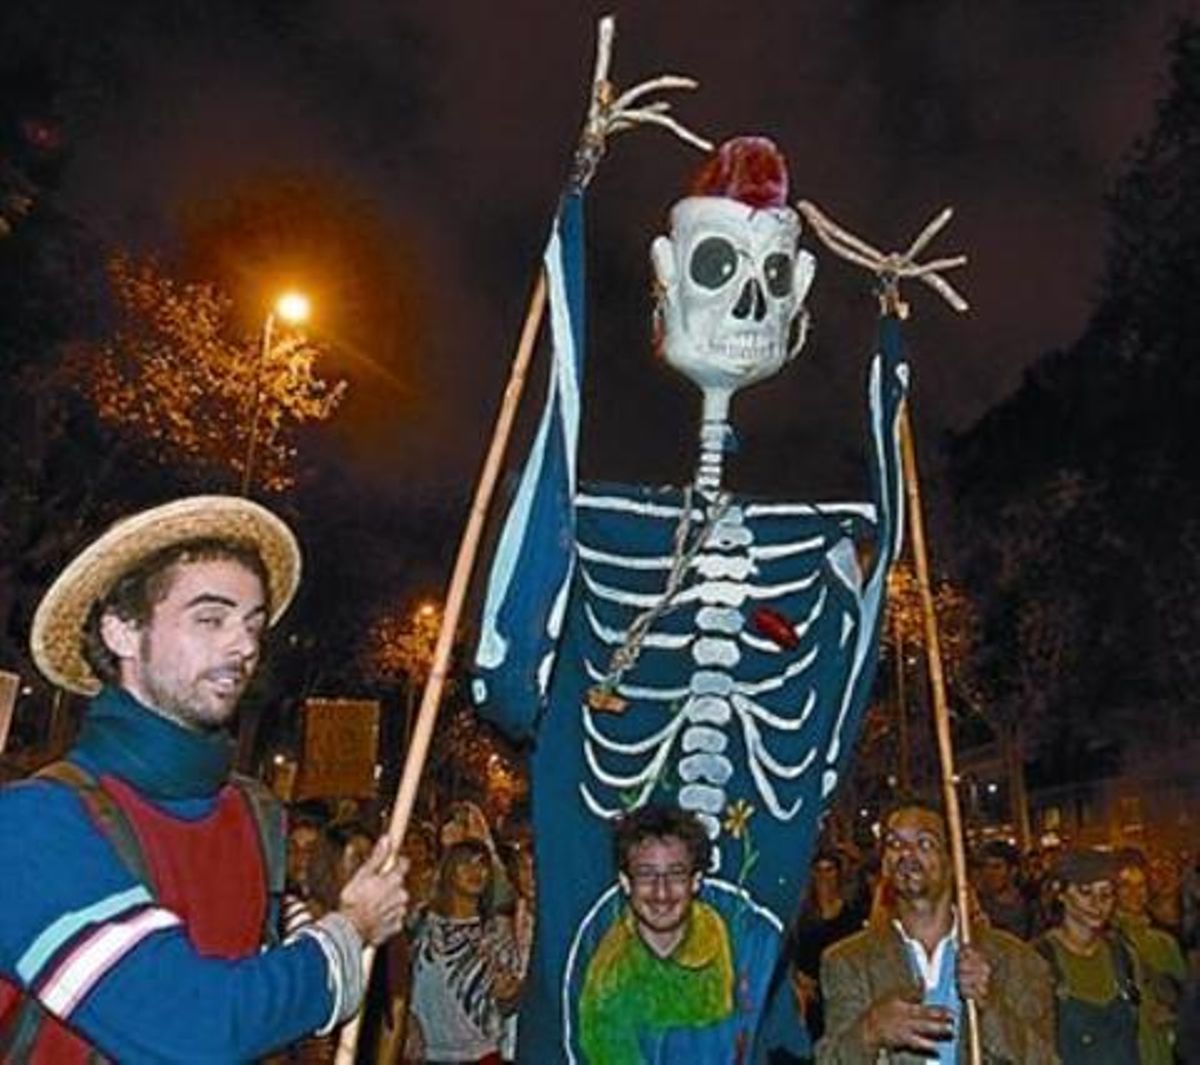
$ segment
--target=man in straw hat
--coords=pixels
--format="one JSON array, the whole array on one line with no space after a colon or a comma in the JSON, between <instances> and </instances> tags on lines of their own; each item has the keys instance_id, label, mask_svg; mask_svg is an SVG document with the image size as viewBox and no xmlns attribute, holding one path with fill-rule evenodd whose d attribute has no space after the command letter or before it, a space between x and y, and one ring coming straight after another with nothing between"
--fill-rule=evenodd
<instances>
[{"instance_id":1,"label":"man in straw hat","mask_svg":"<svg viewBox=\"0 0 1200 1065\"><path fill-rule=\"evenodd\" d=\"M214 496L184 499L135 515L110 529L66 567L36 610L31 639L34 660L48 679L68 690L93 697L77 743L64 761L0 793L0 866L5 884L0 909L0 1060L61 1063L109 1058L122 1061L249 1060L315 1031L325 1032L357 1011L363 994L362 946L382 942L400 929L406 908L402 862L387 871L387 846L382 843L341 893L339 907L282 944L274 943L274 892L282 886L280 809L257 783L230 776L232 743L226 729L259 660L264 632L281 617L297 589L302 559L294 535L273 513L246 499Z\"/></svg>"}]
</instances>

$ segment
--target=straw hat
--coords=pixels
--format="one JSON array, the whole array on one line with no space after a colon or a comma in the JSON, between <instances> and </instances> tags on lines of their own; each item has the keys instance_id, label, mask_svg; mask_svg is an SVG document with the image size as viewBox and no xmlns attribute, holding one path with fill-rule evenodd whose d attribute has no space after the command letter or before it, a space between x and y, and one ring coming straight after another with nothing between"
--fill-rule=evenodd
<instances>
[{"instance_id":1,"label":"straw hat","mask_svg":"<svg viewBox=\"0 0 1200 1065\"><path fill-rule=\"evenodd\" d=\"M270 586L269 624L275 624L295 595L301 571L301 551L294 535L282 520L262 506L242 497L213 495L184 498L122 519L82 552L63 570L39 604L32 625L30 644L35 663L46 678L65 689L85 695L95 694L102 685L82 655L82 632L92 605L107 595L117 580L145 559L159 551L186 540L215 538L247 541L255 545L268 574Z\"/></svg>"}]
</instances>

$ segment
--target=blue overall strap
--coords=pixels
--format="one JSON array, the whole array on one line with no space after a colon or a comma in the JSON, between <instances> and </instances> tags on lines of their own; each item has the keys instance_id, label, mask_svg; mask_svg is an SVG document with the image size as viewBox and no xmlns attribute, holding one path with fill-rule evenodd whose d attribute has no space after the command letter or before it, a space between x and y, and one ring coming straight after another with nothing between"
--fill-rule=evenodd
<instances>
[{"instance_id":1,"label":"blue overall strap","mask_svg":"<svg viewBox=\"0 0 1200 1065\"><path fill-rule=\"evenodd\" d=\"M286 878L286 828L283 807L279 800L265 784L256 778L235 772L230 778L230 784L239 792L253 821L265 871L268 903L262 938L262 944L269 947L281 944L281 910Z\"/></svg>"}]
</instances>

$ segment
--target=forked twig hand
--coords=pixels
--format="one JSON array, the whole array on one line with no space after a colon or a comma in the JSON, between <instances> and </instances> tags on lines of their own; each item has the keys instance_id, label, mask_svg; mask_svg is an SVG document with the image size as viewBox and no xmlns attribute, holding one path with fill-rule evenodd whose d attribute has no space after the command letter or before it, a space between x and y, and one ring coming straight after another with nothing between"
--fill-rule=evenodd
<instances>
[{"instance_id":1,"label":"forked twig hand","mask_svg":"<svg viewBox=\"0 0 1200 1065\"><path fill-rule=\"evenodd\" d=\"M883 299L903 317L907 315L907 306L899 299L898 286L901 279L914 278L929 286L957 311L964 312L970 308L966 299L940 274L944 271L959 268L967 263L967 255L960 255L919 263L914 261L953 217L953 209L946 208L929 221L904 252L883 253L836 223L809 200L797 202L797 208L805 217L825 245L838 256L872 271L879 277L884 288Z\"/></svg>"},{"instance_id":2,"label":"forked twig hand","mask_svg":"<svg viewBox=\"0 0 1200 1065\"><path fill-rule=\"evenodd\" d=\"M695 79L678 75L666 74L642 82L620 93L608 78L616 21L609 15L599 22L596 60L588 113L576 153L573 180L578 187L587 187L612 136L645 125L656 125L704 152L712 152L712 143L693 132L670 114L671 104L665 101L642 102L645 97L660 90L693 89L699 85Z\"/></svg>"}]
</instances>

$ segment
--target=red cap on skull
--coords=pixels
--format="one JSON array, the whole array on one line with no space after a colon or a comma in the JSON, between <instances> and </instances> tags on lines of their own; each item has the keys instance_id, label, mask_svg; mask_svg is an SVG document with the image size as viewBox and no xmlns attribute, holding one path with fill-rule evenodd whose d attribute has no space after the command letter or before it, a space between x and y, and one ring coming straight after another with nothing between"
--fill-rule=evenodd
<instances>
[{"instance_id":1,"label":"red cap on skull","mask_svg":"<svg viewBox=\"0 0 1200 1065\"><path fill-rule=\"evenodd\" d=\"M741 136L725 141L697 174L692 185L690 195L723 197L735 199L755 209L787 207L788 175L785 158L770 139L759 136Z\"/></svg>"}]
</instances>

